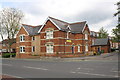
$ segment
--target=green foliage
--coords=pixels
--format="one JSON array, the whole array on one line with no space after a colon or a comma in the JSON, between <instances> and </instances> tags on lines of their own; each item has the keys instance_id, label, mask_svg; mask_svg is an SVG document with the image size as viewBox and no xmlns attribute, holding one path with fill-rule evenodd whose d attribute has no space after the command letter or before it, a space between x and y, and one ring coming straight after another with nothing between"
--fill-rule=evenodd
<instances>
[{"instance_id":1,"label":"green foliage","mask_svg":"<svg viewBox=\"0 0 120 80\"><path fill-rule=\"evenodd\" d=\"M119 42L120 40L120 23L117 27L116 25L116 28L112 29L112 32L114 36L112 40L114 42Z\"/></svg>"},{"instance_id":2,"label":"green foliage","mask_svg":"<svg viewBox=\"0 0 120 80\"><path fill-rule=\"evenodd\" d=\"M3 53L2 56L2 58L10 58L10 56L11 54L13 58L14 57L16 56L16 53Z\"/></svg>"},{"instance_id":3,"label":"green foliage","mask_svg":"<svg viewBox=\"0 0 120 80\"><path fill-rule=\"evenodd\" d=\"M31 56L40 56L38 54L34 54Z\"/></svg>"},{"instance_id":4,"label":"green foliage","mask_svg":"<svg viewBox=\"0 0 120 80\"><path fill-rule=\"evenodd\" d=\"M109 34L107 32L102 26L99 31L99 37L97 38L107 38Z\"/></svg>"}]
</instances>

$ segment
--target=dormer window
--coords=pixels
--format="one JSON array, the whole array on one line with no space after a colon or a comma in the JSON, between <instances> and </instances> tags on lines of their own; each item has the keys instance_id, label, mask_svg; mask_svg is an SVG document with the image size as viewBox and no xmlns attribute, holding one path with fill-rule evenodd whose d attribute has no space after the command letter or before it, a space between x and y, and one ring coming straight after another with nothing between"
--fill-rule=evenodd
<instances>
[{"instance_id":1,"label":"dormer window","mask_svg":"<svg viewBox=\"0 0 120 80\"><path fill-rule=\"evenodd\" d=\"M24 35L20 35L20 42L24 42L25 40L25 36Z\"/></svg>"},{"instance_id":2,"label":"dormer window","mask_svg":"<svg viewBox=\"0 0 120 80\"><path fill-rule=\"evenodd\" d=\"M47 30L46 31L46 39L53 39L53 30L49 29Z\"/></svg>"}]
</instances>

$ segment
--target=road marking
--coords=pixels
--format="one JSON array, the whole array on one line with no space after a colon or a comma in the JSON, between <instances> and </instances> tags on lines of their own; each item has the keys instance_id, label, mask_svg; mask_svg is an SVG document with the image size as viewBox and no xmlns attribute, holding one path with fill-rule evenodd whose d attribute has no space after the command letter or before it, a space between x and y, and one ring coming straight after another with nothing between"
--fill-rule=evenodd
<instances>
[{"instance_id":1,"label":"road marking","mask_svg":"<svg viewBox=\"0 0 120 80\"><path fill-rule=\"evenodd\" d=\"M0 64L1 65L12 66L11 64Z\"/></svg>"},{"instance_id":2,"label":"road marking","mask_svg":"<svg viewBox=\"0 0 120 80\"><path fill-rule=\"evenodd\" d=\"M4 75L16 78L24 78L22 77L16 76L7 74L1 74Z\"/></svg>"},{"instance_id":3,"label":"road marking","mask_svg":"<svg viewBox=\"0 0 120 80\"><path fill-rule=\"evenodd\" d=\"M26 68L37 69L43 70L47 70L49 69L41 68L33 67L27 66L23 66Z\"/></svg>"},{"instance_id":4,"label":"road marking","mask_svg":"<svg viewBox=\"0 0 120 80\"><path fill-rule=\"evenodd\" d=\"M72 73L77 73L75 72L69 72Z\"/></svg>"},{"instance_id":5,"label":"road marking","mask_svg":"<svg viewBox=\"0 0 120 80\"><path fill-rule=\"evenodd\" d=\"M110 72L115 72L119 73L119 71L112 71Z\"/></svg>"},{"instance_id":6,"label":"road marking","mask_svg":"<svg viewBox=\"0 0 120 80\"><path fill-rule=\"evenodd\" d=\"M79 68L81 67L77 68L78 69L90 70L94 70L90 68Z\"/></svg>"},{"instance_id":7,"label":"road marking","mask_svg":"<svg viewBox=\"0 0 120 80\"><path fill-rule=\"evenodd\" d=\"M114 77L118 77L119 76L110 75L98 74L90 73L78 72L80 74L84 74L91 75L102 76Z\"/></svg>"}]
</instances>

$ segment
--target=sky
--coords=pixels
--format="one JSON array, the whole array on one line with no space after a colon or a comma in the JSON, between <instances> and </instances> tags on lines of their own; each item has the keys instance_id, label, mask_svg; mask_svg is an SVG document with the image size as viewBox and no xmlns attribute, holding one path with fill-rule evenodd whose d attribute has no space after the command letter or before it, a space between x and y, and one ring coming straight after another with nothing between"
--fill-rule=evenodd
<instances>
[{"instance_id":1,"label":"sky","mask_svg":"<svg viewBox=\"0 0 120 80\"><path fill-rule=\"evenodd\" d=\"M117 24L117 17L113 17L114 13L118 12L117 11L117 6L115 4L120 0L0 0L0 10L7 7L17 8L21 10L24 14L25 16L22 22L22 23L32 25L42 25L44 23L48 16L50 16L67 22L72 23L76 22L87 21L88 27L89 25L90 30L95 31L99 31L100 28L103 27L107 30L108 30L108 34L109 32L111 36L111 31Z\"/></svg>"}]
</instances>

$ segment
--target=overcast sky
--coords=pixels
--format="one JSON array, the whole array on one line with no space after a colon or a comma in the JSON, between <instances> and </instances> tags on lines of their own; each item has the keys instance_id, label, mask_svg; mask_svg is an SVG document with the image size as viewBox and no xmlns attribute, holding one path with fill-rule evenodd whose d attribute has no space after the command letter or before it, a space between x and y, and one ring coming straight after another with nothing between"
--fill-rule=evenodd
<instances>
[{"instance_id":1,"label":"overcast sky","mask_svg":"<svg viewBox=\"0 0 120 80\"><path fill-rule=\"evenodd\" d=\"M87 21L88 25L91 31L92 30L97 31L102 27L104 27L110 34L111 32L111 31L117 24L117 17L113 17L113 14L117 12L117 6L115 4L120 0L1 0L0 3L0 10L2 10L2 8L10 7L14 8L18 8L18 9L22 10L25 15L23 22L25 24L35 25L39 25L43 24L47 17L49 16L68 22L74 22Z\"/></svg>"}]
</instances>

